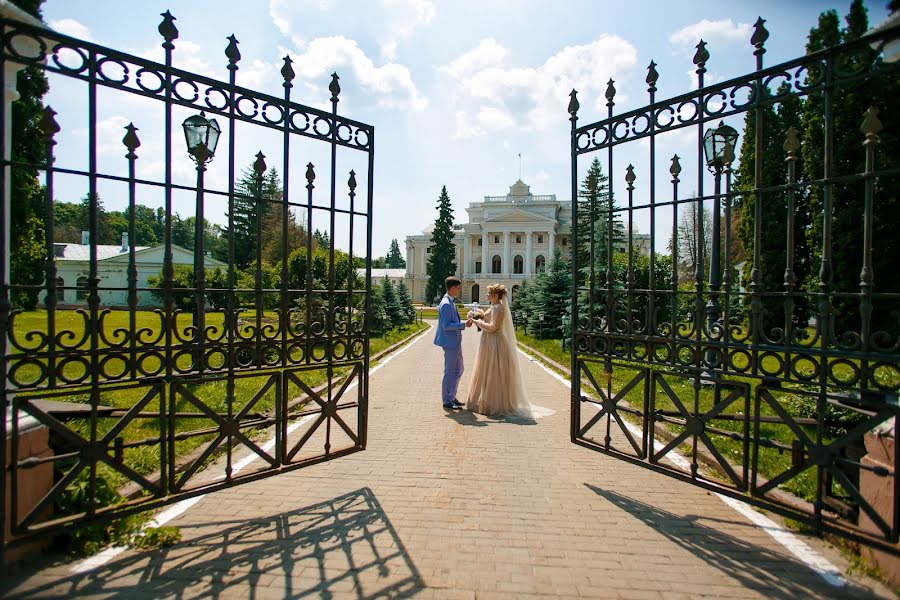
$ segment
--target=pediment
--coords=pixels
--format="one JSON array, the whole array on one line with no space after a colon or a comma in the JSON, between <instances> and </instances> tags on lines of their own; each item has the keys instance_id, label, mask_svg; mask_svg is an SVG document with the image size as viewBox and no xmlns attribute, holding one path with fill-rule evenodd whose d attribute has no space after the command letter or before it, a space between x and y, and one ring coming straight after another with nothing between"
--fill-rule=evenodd
<instances>
[{"instance_id":1,"label":"pediment","mask_svg":"<svg viewBox=\"0 0 900 600\"><path fill-rule=\"evenodd\" d=\"M485 223L556 223L555 219L527 211L519 210L511 210L484 220Z\"/></svg>"}]
</instances>

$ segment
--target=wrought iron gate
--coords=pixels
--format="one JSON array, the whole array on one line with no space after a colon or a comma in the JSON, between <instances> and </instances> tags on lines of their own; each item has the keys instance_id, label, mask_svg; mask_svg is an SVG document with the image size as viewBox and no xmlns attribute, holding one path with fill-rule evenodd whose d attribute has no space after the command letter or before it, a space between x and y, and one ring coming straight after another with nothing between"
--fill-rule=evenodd
<instances>
[{"instance_id":1,"label":"wrought iron gate","mask_svg":"<svg viewBox=\"0 0 900 600\"><path fill-rule=\"evenodd\" d=\"M704 78L710 54L701 40L694 58L698 89L666 100L656 99L658 72L652 61L647 69L648 105L615 116L616 89L611 79L606 90L607 118L579 127L577 91L570 97L573 211L572 308L573 315L571 439L575 443L811 524L815 527L896 553L900 522L900 486L896 475L900 374L900 278L889 260L897 261L898 181L897 94L883 91L900 78L900 64L882 55L886 42L898 40L900 28L890 29L768 68L762 66L768 34L760 18L751 37L757 69L748 75L708 86ZM594 154L601 159L593 177L577 159ZM862 106L848 118L848 106Z\"/></svg>"},{"instance_id":2,"label":"wrought iron gate","mask_svg":"<svg viewBox=\"0 0 900 600\"><path fill-rule=\"evenodd\" d=\"M6 379L0 409L4 444L0 448L4 477L0 479L2 548L6 549L49 535L344 456L366 448L369 341L367 314L370 285L374 128L337 114L341 89L336 73L330 78L330 112L295 102L295 74L290 57L271 69L284 91L280 98L240 86L238 40L227 37L227 83L173 67L178 31L168 10L160 24L164 64L13 21L1 20L0 68L12 62L36 68L72 94L58 118L62 124L84 122L86 168L57 159L57 114L48 108L42 126L46 136L46 160L37 164L5 160L1 178L32 172L45 187L45 267L38 283L10 278L11 250L0 259L0 368ZM81 245L54 228L54 199L64 179L70 185L80 177L87 221ZM103 103L110 97L128 98L138 115L159 115L161 128L135 121L121 129L122 145L110 150L104 143ZM124 202L127 227L119 249L104 241L101 189L114 189ZM136 243L146 222L137 209L149 198L158 198L156 217L163 233L158 245ZM176 244L177 205L193 208L192 249ZM219 261L204 246L207 216L221 223L226 220ZM34 424L44 434L45 453L20 455ZM21 490L43 477L50 483L33 504L21 505ZM9 204L22 200L3 195L0 248L9 248ZM17 295L38 294L41 310L25 311L10 304ZM271 184L263 151L281 172L281 185ZM183 116L190 157L179 152ZM220 130L219 154L227 157L209 166ZM146 275L155 255L159 258L158 276ZM237 253L242 242L251 248L240 265ZM218 190L205 182L218 167ZM80 259L83 270L75 280L70 267ZM159 155L142 156L150 140ZM239 187L240 166L252 164ZM87 110L72 115L82 98ZM274 248L264 262L263 246ZM0 114L0 129L10 121ZM249 213L256 221L240 222Z\"/></svg>"}]
</instances>

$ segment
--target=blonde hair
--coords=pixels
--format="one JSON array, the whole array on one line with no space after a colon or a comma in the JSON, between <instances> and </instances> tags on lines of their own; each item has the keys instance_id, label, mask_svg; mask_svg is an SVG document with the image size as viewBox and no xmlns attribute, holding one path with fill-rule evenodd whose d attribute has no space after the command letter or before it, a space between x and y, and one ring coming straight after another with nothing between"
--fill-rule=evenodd
<instances>
[{"instance_id":1,"label":"blonde hair","mask_svg":"<svg viewBox=\"0 0 900 600\"><path fill-rule=\"evenodd\" d=\"M488 286L487 289L488 294L496 294L499 300L503 299L507 293L507 289L505 285L497 283L499 284L493 284Z\"/></svg>"}]
</instances>

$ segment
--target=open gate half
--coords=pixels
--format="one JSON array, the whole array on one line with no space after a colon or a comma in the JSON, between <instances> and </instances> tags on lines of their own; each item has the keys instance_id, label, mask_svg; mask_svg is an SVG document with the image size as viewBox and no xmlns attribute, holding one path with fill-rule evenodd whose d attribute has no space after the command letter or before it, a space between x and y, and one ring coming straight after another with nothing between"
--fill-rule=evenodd
<instances>
[{"instance_id":1,"label":"open gate half","mask_svg":"<svg viewBox=\"0 0 900 600\"><path fill-rule=\"evenodd\" d=\"M3 209L0 213L0 368L5 378L0 418L3 435L0 528L4 550L47 536L340 457L365 449L369 358L367 310L370 286L374 128L338 114L340 87L337 74L323 82L302 82L302 89L318 90L328 110L303 105L294 100L297 81L290 57L269 68L282 95L268 95L241 86L239 41L232 35L223 42L227 82L178 68L178 31L168 10L158 28L162 38L159 63L17 21L1 20L0 78L22 65L47 76L57 112L48 108L41 124L46 152L38 161L3 154ZM37 273L17 270L18 221L10 221L10 205L32 201L42 243ZM9 182L29 177L44 190L29 199L10 195ZM80 221L62 226L57 198L81 203ZM61 128L80 128L82 144L72 149L58 134ZM11 119L5 103L0 114L0 140ZM115 208L120 222L110 223Z\"/></svg>"},{"instance_id":2,"label":"open gate half","mask_svg":"<svg viewBox=\"0 0 900 600\"><path fill-rule=\"evenodd\" d=\"M653 61L647 69L648 105L616 116L614 81L606 89L607 118L579 127L577 92L570 99L573 210L571 439L574 443L808 523L813 527L897 553L900 528L899 448L896 444L900 380L900 273L897 269L900 181L897 110L900 63L886 44L897 44L900 28L888 29L769 68L762 65L768 33L759 19L751 39L757 68L746 76L708 85L705 76L710 54L702 40L694 57L697 89L668 99L657 100L658 71Z\"/></svg>"}]
</instances>

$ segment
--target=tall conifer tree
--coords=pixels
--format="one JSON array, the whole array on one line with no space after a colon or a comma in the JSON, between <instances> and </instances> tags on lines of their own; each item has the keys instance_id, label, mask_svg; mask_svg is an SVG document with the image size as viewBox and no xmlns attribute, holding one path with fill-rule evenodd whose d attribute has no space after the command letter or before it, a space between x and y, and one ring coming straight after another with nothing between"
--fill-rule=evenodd
<instances>
[{"instance_id":1,"label":"tall conifer tree","mask_svg":"<svg viewBox=\"0 0 900 600\"><path fill-rule=\"evenodd\" d=\"M435 222L431 240L431 253L428 259L428 269L429 277L426 289L426 298L430 300L438 297L444 290L444 282L445 278L455 273L455 247L453 241L453 212L446 186L443 186L441 193L437 202L438 216Z\"/></svg>"}]
</instances>

